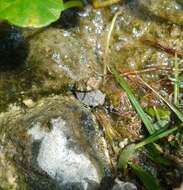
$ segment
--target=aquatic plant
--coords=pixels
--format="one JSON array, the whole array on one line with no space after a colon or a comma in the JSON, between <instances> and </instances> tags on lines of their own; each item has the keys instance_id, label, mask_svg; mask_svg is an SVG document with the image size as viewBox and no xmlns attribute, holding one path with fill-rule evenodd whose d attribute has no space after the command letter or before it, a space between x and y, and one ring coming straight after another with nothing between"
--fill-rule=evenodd
<instances>
[{"instance_id":1,"label":"aquatic plant","mask_svg":"<svg viewBox=\"0 0 183 190\"><path fill-rule=\"evenodd\" d=\"M150 120L150 116L144 111L140 104L137 100L130 87L126 81L118 72L118 71L113 68L111 70L113 75L120 86L126 93L134 108L143 122L146 128L150 135L139 142L130 144L120 151L118 165L119 169L120 168L126 169L129 164L133 170L142 182L146 188L146 189L151 190L156 189L160 189L160 186L159 186L156 178L151 174L147 171L143 170L139 165L132 161L134 155L137 150L148 145L151 145L148 148L150 152L154 152L148 157L153 161L157 162L161 165L169 165L168 160L159 153L155 143L156 141L168 136L178 130L181 126L181 123L180 125L172 126L169 128L169 126L165 124L166 125L162 126L158 129L156 128L156 124L154 123ZM173 105L166 100L144 81L140 79L146 87L148 87L158 98L162 100L177 117L180 121L182 124L183 120L183 114ZM160 116L157 109L155 107L154 111L157 116L157 119L161 126L162 125L163 122L161 122ZM175 77L178 81L178 67L176 63L175 66ZM176 102L174 98L174 103L177 103L177 98L178 94L176 86L174 92L176 96Z\"/></svg>"},{"instance_id":2,"label":"aquatic plant","mask_svg":"<svg viewBox=\"0 0 183 190\"><path fill-rule=\"evenodd\" d=\"M42 1L38 0L1 0L0 3L0 19L9 21L12 24L22 27L42 27L48 25L53 22L57 20L60 16L60 13L64 10L73 7L81 7L82 5L81 1L79 0L72 0L67 2L63 2L63 0L46 0Z\"/></svg>"}]
</instances>

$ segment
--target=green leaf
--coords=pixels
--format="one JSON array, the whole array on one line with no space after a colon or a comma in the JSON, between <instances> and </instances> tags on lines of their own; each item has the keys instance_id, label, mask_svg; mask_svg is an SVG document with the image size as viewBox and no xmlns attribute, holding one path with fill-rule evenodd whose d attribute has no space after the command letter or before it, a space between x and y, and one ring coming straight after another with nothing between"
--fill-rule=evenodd
<instances>
[{"instance_id":1,"label":"green leaf","mask_svg":"<svg viewBox=\"0 0 183 190\"><path fill-rule=\"evenodd\" d=\"M82 3L76 3L72 1L72 3L66 4L66 8L62 0L0 0L0 18L3 19L7 20L11 23L18 26L25 27L42 27L48 25L53 22L57 20L59 18L61 11L62 11L67 8L73 6L77 6L81 4Z\"/></svg>"},{"instance_id":2,"label":"green leaf","mask_svg":"<svg viewBox=\"0 0 183 190\"><path fill-rule=\"evenodd\" d=\"M111 70L113 75L116 79L117 81L120 85L125 91L129 99L139 115L147 129L150 134L153 134L155 131L155 129L152 122L151 121L148 117L146 113L144 111L139 103L136 99L127 83L123 77L119 75L119 74L113 67Z\"/></svg>"},{"instance_id":3,"label":"green leaf","mask_svg":"<svg viewBox=\"0 0 183 190\"><path fill-rule=\"evenodd\" d=\"M120 154L118 163L118 167L121 168L126 169L127 167L128 162L131 157L135 152L136 145L135 144L131 144L127 146L120 152Z\"/></svg>"},{"instance_id":4,"label":"green leaf","mask_svg":"<svg viewBox=\"0 0 183 190\"><path fill-rule=\"evenodd\" d=\"M149 172L144 170L138 165L131 163L131 166L133 170L139 178L144 185L147 190L160 190L160 187L158 183L157 182L156 178Z\"/></svg>"}]
</instances>

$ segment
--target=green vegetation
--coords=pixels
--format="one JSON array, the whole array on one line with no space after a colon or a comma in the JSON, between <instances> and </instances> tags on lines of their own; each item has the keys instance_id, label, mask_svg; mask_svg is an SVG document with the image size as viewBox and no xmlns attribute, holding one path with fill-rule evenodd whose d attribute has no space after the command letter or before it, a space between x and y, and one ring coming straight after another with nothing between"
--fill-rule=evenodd
<instances>
[{"instance_id":1,"label":"green vegetation","mask_svg":"<svg viewBox=\"0 0 183 190\"><path fill-rule=\"evenodd\" d=\"M167 125L161 125L164 123L161 119L160 114L167 117L167 111L161 112L154 108L154 112L149 110L150 113L155 115L160 126L160 128L156 128L156 123L154 123L149 119L150 117L143 109L140 104L135 97L127 82L125 80L113 67L112 69L112 73L116 80L124 91L125 91L128 97L139 116L143 122L146 128L150 135L146 138L142 139L140 142L127 145L124 149L122 149L119 155L119 159L118 166L120 168L127 169L127 165L129 164L132 168L133 170L148 190L159 189L161 189L160 188L157 183L157 179L154 178L149 172L144 170L137 164L133 163L133 157L135 153L138 149L150 144L151 146L148 147L149 152L152 152L149 158L157 163L157 162L161 164L169 165L170 163L166 161L166 158L159 154L158 150L155 145L155 141L159 140L162 138L166 137L171 134L178 130L178 126L169 128ZM144 82L146 86L148 86L161 100L165 102L181 122L183 122L183 115L175 106L171 104L162 97L153 89L146 83ZM179 86L176 85L179 84L178 79L178 65L176 60L175 69L175 78L176 78L174 86L174 104L175 102L178 106Z\"/></svg>"},{"instance_id":2,"label":"green vegetation","mask_svg":"<svg viewBox=\"0 0 183 190\"><path fill-rule=\"evenodd\" d=\"M146 188L148 190L160 190L159 183L158 185L157 181L152 174L148 172L143 170L139 165L131 163L132 164L130 164L133 170L142 182Z\"/></svg>"},{"instance_id":3,"label":"green vegetation","mask_svg":"<svg viewBox=\"0 0 183 190\"><path fill-rule=\"evenodd\" d=\"M61 0L46 0L42 1L38 0L1 0L0 3L0 18L3 19L7 20L12 24L23 27L42 27L48 25L53 22L57 20L59 18L61 11L73 7L83 6L80 0L69 1L65 3Z\"/></svg>"}]
</instances>

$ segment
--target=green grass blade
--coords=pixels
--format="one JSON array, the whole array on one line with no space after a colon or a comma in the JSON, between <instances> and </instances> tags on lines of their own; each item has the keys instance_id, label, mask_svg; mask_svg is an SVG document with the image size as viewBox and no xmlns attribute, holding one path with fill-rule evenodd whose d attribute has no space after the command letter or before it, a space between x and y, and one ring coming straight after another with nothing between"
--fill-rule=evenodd
<instances>
[{"instance_id":1,"label":"green grass blade","mask_svg":"<svg viewBox=\"0 0 183 190\"><path fill-rule=\"evenodd\" d=\"M143 78L138 77L143 83L143 84L149 88L149 90L150 88L152 92L169 107L179 119L182 123L183 121L183 113L180 112L176 107L171 104L164 98L159 94L155 91L157 90L155 90L148 84L143 80L141 79Z\"/></svg>"},{"instance_id":2,"label":"green grass blade","mask_svg":"<svg viewBox=\"0 0 183 190\"><path fill-rule=\"evenodd\" d=\"M135 144L131 144L127 146L120 152L120 154L118 163L118 167L121 168L126 169L128 164L128 162L131 156L133 156L134 152L135 153L136 146Z\"/></svg>"},{"instance_id":3,"label":"green grass blade","mask_svg":"<svg viewBox=\"0 0 183 190\"><path fill-rule=\"evenodd\" d=\"M139 165L131 163L132 164L130 164L133 170L139 178L143 184L145 186L146 190L159 190L161 189L158 183L157 182L156 178L149 172L142 169Z\"/></svg>"},{"instance_id":4,"label":"green grass blade","mask_svg":"<svg viewBox=\"0 0 183 190\"><path fill-rule=\"evenodd\" d=\"M174 69L174 76L175 80L174 83L174 105L178 107L179 105L179 83L180 85L179 76L179 63L177 59L177 56L175 56Z\"/></svg>"},{"instance_id":5,"label":"green grass blade","mask_svg":"<svg viewBox=\"0 0 183 190\"><path fill-rule=\"evenodd\" d=\"M161 131L163 130L161 130L155 133L147 138L143 140L137 144L136 145L136 149L137 149L146 145L154 142L162 138L167 136L172 133L178 129L178 127L176 127L166 130Z\"/></svg>"},{"instance_id":6,"label":"green grass blade","mask_svg":"<svg viewBox=\"0 0 183 190\"><path fill-rule=\"evenodd\" d=\"M117 71L113 68L111 70L113 75L119 84L125 91L129 99L139 115L143 122L146 127L146 128L150 134L153 134L155 131L155 129L152 123L149 119L147 115L144 111L139 103L136 99L131 90L128 84L123 77L121 77Z\"/></svg>"}]
</instances>

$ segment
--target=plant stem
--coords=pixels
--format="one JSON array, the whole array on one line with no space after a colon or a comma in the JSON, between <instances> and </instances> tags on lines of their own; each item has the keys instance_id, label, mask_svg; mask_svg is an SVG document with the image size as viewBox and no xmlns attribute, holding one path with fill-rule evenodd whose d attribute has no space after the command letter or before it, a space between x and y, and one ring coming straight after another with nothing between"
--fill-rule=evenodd
<instances>
[{"instance_id":1,"label":"plant stem","mask_svg":"<svg viewBox=\"0 0 183 190\"><path fill-rule=\"evenodd\" d=\"M108 59L109 47L112 34L116 20L118 16L122 14L122 11L118 11L118 13L117 11L113 18L111 24L109 31L107 35L106 45L104 55L104 66L103 71L104 77L107 73L107 68L110 72L110 69L108 65Z\"/></svg>"},{"instance_id":2,"label":"plant stem","mask_svg":"<svg viewBox=\"0 0 183 190\"><path fill-rule=\"evenodd\" d=\"M174 86L174 105L178 107L179 105L179 63L177 59L177 54L175 55L174 70L174 79L175 77Z\"/></svg>"}]
</instances>

